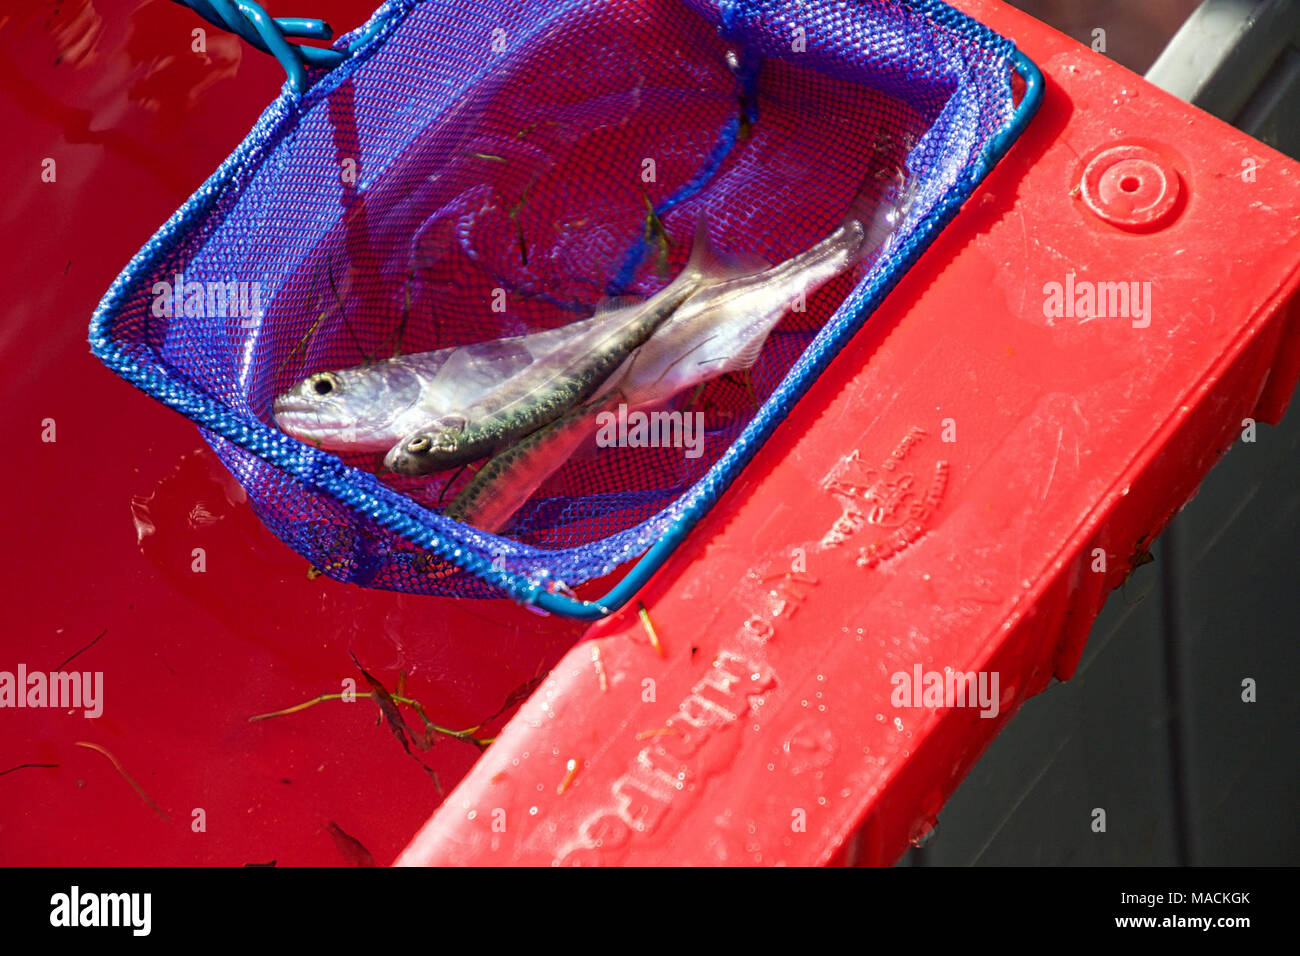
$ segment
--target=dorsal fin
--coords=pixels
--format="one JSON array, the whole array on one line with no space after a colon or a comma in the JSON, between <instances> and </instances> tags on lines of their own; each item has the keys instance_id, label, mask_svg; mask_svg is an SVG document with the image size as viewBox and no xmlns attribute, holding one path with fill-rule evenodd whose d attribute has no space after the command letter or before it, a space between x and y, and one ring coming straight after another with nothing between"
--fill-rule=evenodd
<instances>
[{"instance_id":1,"label":"dorsal fin","mask_svg":"<svg viewBox=\"0 0 1300 956\"><path fill-rule=\"evenodd\" d=\"M595 306L593 312L593 317L617 311L628 307L637 305L644 301L641 297L629 294L628 295L610 296L601 299Z\"/></svg>"},{"instance_id":2,"label":"dorsal fin","mask_svg":"<svg viewBox=\"0 0 1300 956\"><path fill-rule=\"evenodd\" d=\"M724 253L717 249L711 242L707 213L701 209L696 225L690 257L680 276L711 283L755 274L769 268L769 264L759 256Z\"/></svg>"}]
</instances>

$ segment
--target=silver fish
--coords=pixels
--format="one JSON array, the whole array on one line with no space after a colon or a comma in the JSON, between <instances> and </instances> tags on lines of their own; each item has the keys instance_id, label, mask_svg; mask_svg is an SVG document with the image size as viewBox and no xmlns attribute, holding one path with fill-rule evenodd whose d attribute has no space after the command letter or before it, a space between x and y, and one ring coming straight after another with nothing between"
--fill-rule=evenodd
<instances>
[{"instance_id":1,"label":"silver fish","mask_svg":"<svg viewBox=\"0 0 1300 956\"><path fill-rule=\"evenodd\" d=\"M899 172L881 200L873 200L869 191L860 193L845 218L828 236L807 250L772 268L708 287L693 296L609 379L609 387L622 389L630 407L653 405L715 377L749 368L755 363L772 329L793 307L833 278L874 253L882 255L912 206L914 185Z\"/></svg>"},{"instance_id":2,"label":"silver fish","mask_svg":"<svg viewBox=\"0 0 1300 956\"><path fill-rule=\"evenodd\" d=\"M880 201L872 201L864 189L840 225L812 248L770 269L711 285L694 294L611 376L591 400L492 460L462 489L444 514L493 533L498 532L546 479L558 469L589 436L600 412L625 402L630 409L660 404L674 395L716 377L753 366L770 332L796 301L807 296L834 277L874 254L885 255L912 205L914 184L900 173Z\"/></svg>"},{"instance_id":3,"label":"silver fish","mask_svg":"<svg viewBox=\"0 0 1300 956\"><path fill-rule=\"evenodd\" d=\"M402 356L362 366L314 373L274 401L272 412L277 425L289 435L327 450L379 452L388 450L419 427L479 402L504 382L594 327L617 318L609 311L563 327L530 334Z\"/></svg>"},{"instance_id":4,"label":"silver fish","mask_svg":"<svg viewBox=\"0 0 1300 956\"><path fill-rule=\"evenodd\" d=\"M706 220L701 217L690 259L679 275L663 289L643 302L616 309L609 320L569 336L564 345L511 377L479 399L427 425L395 445L385 458L385 466L404 475L430 474L495 454L559 417L589 396L695 292L756 270L752 262L726 261L710 247Z\"/></svg>"}]
</instances>

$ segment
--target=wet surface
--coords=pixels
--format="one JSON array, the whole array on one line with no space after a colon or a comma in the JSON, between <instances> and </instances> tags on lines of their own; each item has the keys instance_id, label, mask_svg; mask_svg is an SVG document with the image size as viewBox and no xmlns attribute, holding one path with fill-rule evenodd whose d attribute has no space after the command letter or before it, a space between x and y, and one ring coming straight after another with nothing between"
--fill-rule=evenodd
<instances>
[{"instance_id":1,"label":"wet surface","mask_svg":"<svg viewBox=\"0 0 1300 956\"><path fill-rule=\"evenodd\" d=\"M438 777L423 772L382 724L358 664L392 692L398 685L439 725L462 729L482 721L556 661L582 628L499 602L453 602L359 589L319 575L264 528L193 424L131 388L91 357L85 335L94 305L130 257L240 141L283 82L277 64L208 27L205 53L191 49L200 19L172 3L99 0L0 13L0 100L5 117L7 198L0 211L0 278L9 293L0 304L0 337L9 370L0 387L7 412L0 423L11 464L3 473L9 544L0 559L7 595L0 609L0 671L69 668L103 675L103 715L89 720L78 710L23 708L0 713L0 863L151 864L278 862L292 864L388 863L479 755L470 742L440 738L420 758ZM311 12L347 30L368 16L374 3L319 2ZM349 680L358 689L355 702L335 700L254 724L247 718L345 690ZM163 814L156 813L107 758L77 741L91 742L107 751Z\"/></svg>"}]
</instances>

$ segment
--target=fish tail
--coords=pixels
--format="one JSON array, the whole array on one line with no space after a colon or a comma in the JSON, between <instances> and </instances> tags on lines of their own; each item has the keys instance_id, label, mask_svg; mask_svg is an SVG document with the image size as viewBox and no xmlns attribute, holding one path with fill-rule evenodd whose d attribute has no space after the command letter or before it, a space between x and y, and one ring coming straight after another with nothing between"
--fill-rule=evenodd
<instances>
[{"instance_id":1,"label":"fish tail","mask_svg":"<svg viewBox=\"0 0 1300 956\"><path fill-rule=\"evenodd\" d=\"M886 254L897 240L915 202L919 179L908 172L904 163L872 168L863 179L845 216L842 227L851 236L856 247L852 251L853 259L858 260Z\"/></svg>"}]
</instances>

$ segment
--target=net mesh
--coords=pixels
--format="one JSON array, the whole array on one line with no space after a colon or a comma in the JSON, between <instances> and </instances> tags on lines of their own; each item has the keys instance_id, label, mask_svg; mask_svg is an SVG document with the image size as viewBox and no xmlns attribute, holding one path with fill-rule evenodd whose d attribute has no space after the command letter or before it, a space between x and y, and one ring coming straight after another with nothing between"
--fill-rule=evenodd
<instances>
[{"instance_id":1,"label":"net mesh","mask_svg":"<svg viewBox=\"0 0 1300 956\"><path fill-rule=\"evenodd\" d=\"M844 328L862 318L861 288L903 263L871 259L825 286L777 326L749 374L718 378L676 403L705 414L704 452L693 459L677 448L614 448L571 458L496 537L445 519L436 511L467 478L405 478L382 471L382 454L329 454L281 435L271 420L271 401L313 371L561 326L587 314L608 294L653 294L681 269L701 210L719 247L779 262L807 249L835 227L870 172L905 165L918 185L903 233L961 203L976 183L993 139L1008 127L1013 111L1009 42L937 2L918 0L723 2L712 0L405 0L380 8L389 21L378 37L298 99L277 99L236 153L133 261L108 294L92 327L92 345L122 375L196 419L266 525L316 567L341 580L407 592L487 597L520 592L539 579L575 584L606 574L658 541L696 499L725 485Z\"/></svg>"}]
</instances>

